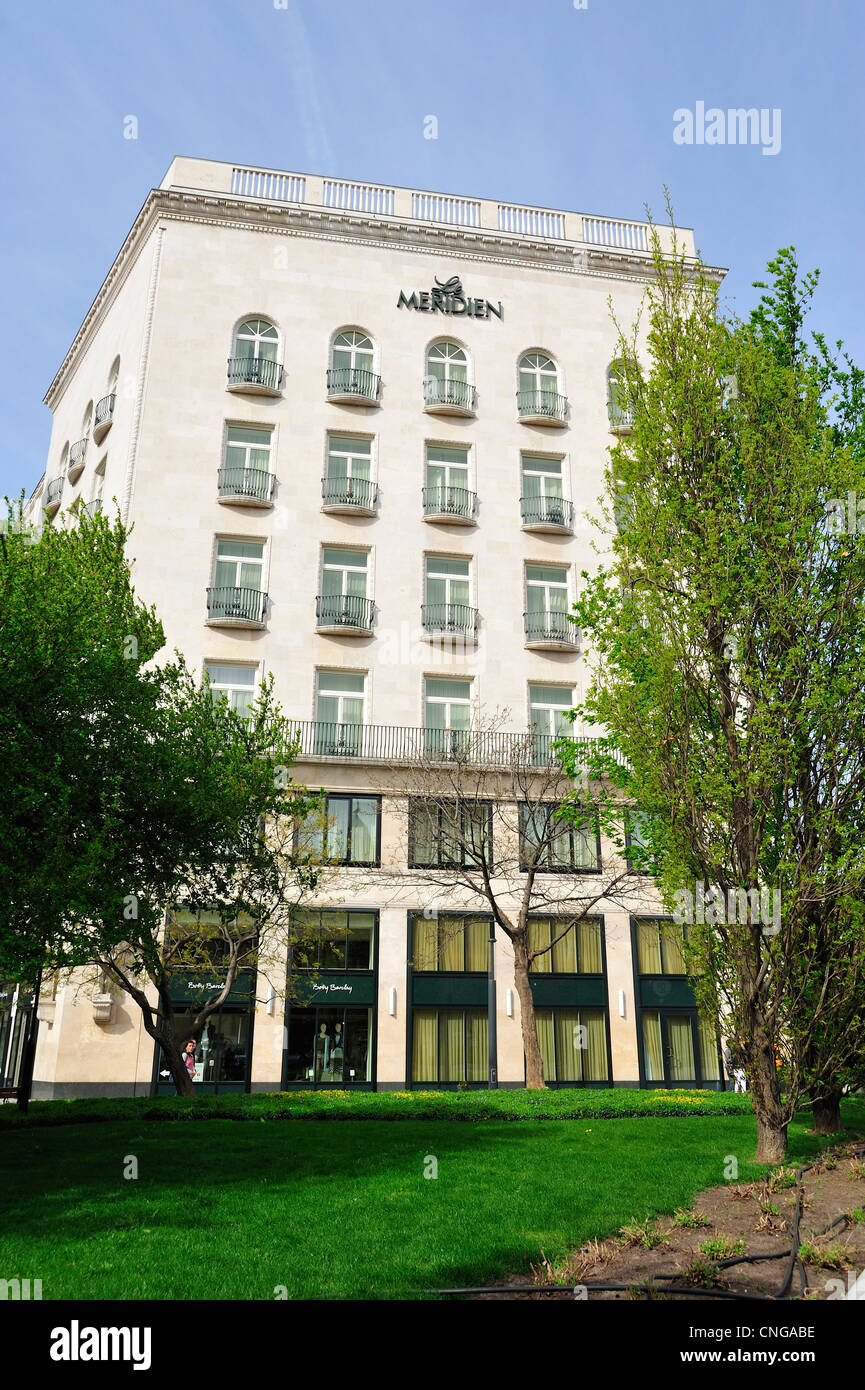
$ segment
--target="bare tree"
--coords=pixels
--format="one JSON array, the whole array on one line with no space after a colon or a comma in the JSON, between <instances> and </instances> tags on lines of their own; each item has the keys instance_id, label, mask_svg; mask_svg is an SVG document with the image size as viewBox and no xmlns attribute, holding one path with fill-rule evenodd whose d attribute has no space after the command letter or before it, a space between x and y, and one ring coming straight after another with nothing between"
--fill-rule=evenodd
<instances>
[{"instance_id":1,"label":"bare tree","mask_svg":"<svg viewBox=\"0 0 865 1390\"><path fill-rule=\"evenodd\" d=\"M546 735L501 733L502 715L470 731L426 730L423 745L391 767L388 780L394 808L402 823L400 861L410 867L405 871L383 866L380 877L393 887L395 872L400 880L398 892L404 891L403 873L434 888L438 904L454 904L453 911L488 911L513 948L516 989L520 998L527 1088L545 1087L530 977L533 964L549 954L572 929L614 902L628 912L644 902L645 881L636 877L621 854L603 853L599 821L609 814L608 792L567 776ZM546 914L556 922L548 944L530 939L530 919Z\"/></svg>"}]
</instances>

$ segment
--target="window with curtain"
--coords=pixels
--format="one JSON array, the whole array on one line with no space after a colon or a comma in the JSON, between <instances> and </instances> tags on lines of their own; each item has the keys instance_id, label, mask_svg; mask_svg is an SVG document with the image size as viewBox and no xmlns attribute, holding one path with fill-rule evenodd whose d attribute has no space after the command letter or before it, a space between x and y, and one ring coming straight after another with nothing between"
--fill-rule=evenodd
<instances>
[{"instance_id":1,"label":"window with curtain","mask_svg":"<svg viewBox=\"0 0 865 1390\"><path fill-rule=\"evenodd\" d=\"M708 1083L720 1081L720 1070L716 1025L692 1010L675 1011L660 1009L643 1009L642 1014L642 1040L645 1077L648 1082Z\"/></svg>"},{"instance_id":2,"label":"window with curtain","mask_svg":"<svg viewBox=\"0 0 865 1390\"><path fill-rule=\"evenodd\" d=\"M233 710L245 718L249 718L255 694L256 667L222 663L206 662L205 667L205 675L214 700L225 699Z\"/></svg>"},{"instance_id":3,"label":"window with curtain","mask_svg":"<svg viewBox=\"0 0 865 1390\"><path fill-rule=\"evenodd\" d=\"M345 864L369 865L378 864L378 832L380 809L380 798L338 794L330 794L322 811L312 813L301 828L299 839L306 848L332 862Z\"/></svg>"},{"instance_id":4,"label":"window with curtain","mask_svg":"<svg viewBox=\"0 0 865 1390\"><path fill-rule=\"evenodd\" d=\"M460 973L469 972L486 973L488 968L489 921L485 918L451 914L443 914L429 919L418 913L413 919L413 967L419 972Z\"/></svg>"},{"instance_id":5,"label":"window with curtain","mask_svg":"<svg viewBox=\"0 0 865 1390\"><path fill-rule=\"evenodd\" d=\"M573 726L567 716L574 703L574 688L570 686L565 687L528 684L530 726L535 731L536 757L539 762L547 761L552 753L552 745L556 738L572 734Z\"/></svg>"},{"instance_id":6,"label":"window with curtain","mask_svg":"<svg viewBox=\"0 0 865 1390\"><path fill-rule=\"evenodd\" d=\"M687 975L684 956L682 927L671 922L654 919L641 919L636 923L638 966L640 975Z\"/></svg>"},{"instance_id":7,"label":"window with curtain","mask_svg":"<svg viewBox=\"0 0 865 1390\"><path fill-rule=\"evenodd\" d=\"M373 970L375 916L373 912L300 909L294 913L292 926L291 965L294 970L312 969L322 971Z\"/></svg>"},{"instance_id":8,"label":"window with curtain","mask_svg":"<svg viewBox=\"0 0 865 1390\"><path fill-rule=\"evenodd\" d=\"M409 805L409 867L445 867L452 865L467 867L490 861L492 853L491 807L486 802L450 803L432 800L414 799Z\"/></svg>"},{"instance_id":9,"label":"window with curtain","mask_svg":"<svg viewBox=\"0 0 865 1390\"><path fill-rule=\"evenodd\" d=\"M214 578L214 587L218 589L244 589L261 592L264 560L264 543L231 539L219 539L217 545Z\"/></svg>"},{"instance_id":10,"label":"window with curtain","mask_svg":"<svg viewBox=\"0 0 865 1390\"><path fill-rule=\"evenodd\" d=\"M565 917L533 916L528 919L528 947L530 952L542 952L530 961L530 972L537 974L603 974L601 923L599 919L585 919L574 922Z\"/></svg>"},{"instance_id":11,"label":"window with curtain","mask_svg":"<svg viewBox=\"0 0 865 1390\"><path fill-rule=\"evenodd\" d=\"M521 803L519 808L520 822L520 857L523 870L532 865L541 872L572 872L591 873L600 871L596 821L592 819L578 824L557 817L558 805L554 803Z\"/></svg>"},{"instance_id":12,"label":"window with curtain","mask_svg":"<svg viewBox=\"0 0 865 1390\"><path fill-rule=\"evenodd\" d=\"M412 1083L441 1083L484 1082L488 1080L488 1022L486 1010L478 1009L419 1008L414 1010L412 1018Z\"/></svg>"},{"instance_id":13,"label":"window with curtain","mask_svg":"<svg viewBox=\"0 0 865 1390\"><path fill-rule=\"evenodd\" d=\"M566 1083L604 1082L608 1080L608 1068L605 1011L601 1009L581 1009L558 1008L536 1010L536 1022L545 1080Z\"/></svg>"}]
</instances>

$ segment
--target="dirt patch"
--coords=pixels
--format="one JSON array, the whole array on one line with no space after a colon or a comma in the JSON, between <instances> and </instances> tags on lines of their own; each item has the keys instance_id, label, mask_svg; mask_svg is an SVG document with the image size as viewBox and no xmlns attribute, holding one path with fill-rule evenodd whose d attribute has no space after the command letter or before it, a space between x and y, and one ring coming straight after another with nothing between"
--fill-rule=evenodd
<instances>
[{"instance_id":1,"label":"dirt patch","mask_svg":"<svg viewBox=\"0 0 865 1390\"><path fill-rule=\"evenodd\" d=\"M670 1287L700 1290L689 1295L701 1302L720 1300L726 1295L775 1297L787 1277L799 1186L795 1167L786 1167L758 1182L714 1187L698 1195L690 1208L673 1216L631 1223L615 1238L586 1245L557 1265L542 1259L529 1275L516 1275L500 1282L508 1292L478 1292L473 1298L574 1299L574 1291L516 1293L530 1285L587 1285L586 1296L590 1301L689 1297L666 1292ZM791 1299L825 1299L848 1287L848 1271L865 1271L865 1156L856 1156L860 1141L825 1154L802 1177L799 1231L800 1251L785 1298ZM598 1283L625 1285L620 1291L591 1288ZM768 1257L742 1263L743 1257Z\"/></svg>"}]
</instances>

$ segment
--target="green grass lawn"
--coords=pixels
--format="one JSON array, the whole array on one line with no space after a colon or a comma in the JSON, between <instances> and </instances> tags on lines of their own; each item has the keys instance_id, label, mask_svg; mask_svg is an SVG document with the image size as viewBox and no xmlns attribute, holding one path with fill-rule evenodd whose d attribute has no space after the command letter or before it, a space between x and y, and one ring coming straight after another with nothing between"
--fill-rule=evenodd
<instances>
[{"instance_id":1,"label":"green grass lawn","mask_svg":"<svg viewBox=\"0 0 865 1390\"><path fill-rule=\"evenodd\" d=\"M470 1285L528 1267L542 1252L555 1259L590 1237L610 1235L627 1221L689 1205L696 1191L723 1181L727 1155L738 1157L740 1181L755 1177L753 1117L705 1115L679 1118L553 1119L538 1122L346 1119L339 1122L240 1122L219 1118L170 1124L139 1120L10 1128L0 1137L0 1278L41 1278L44 1298L269 1299L280 1284L295 1298L414 1296L438 1287ZM805 1162L819 1147L805 1116L790 1129L790 1162ZM138 1179L123 1179L128 1155L138 1158ZM438 1159L438 1178L424 1178L425 1156Z\"/></svg>"}]
</instances>

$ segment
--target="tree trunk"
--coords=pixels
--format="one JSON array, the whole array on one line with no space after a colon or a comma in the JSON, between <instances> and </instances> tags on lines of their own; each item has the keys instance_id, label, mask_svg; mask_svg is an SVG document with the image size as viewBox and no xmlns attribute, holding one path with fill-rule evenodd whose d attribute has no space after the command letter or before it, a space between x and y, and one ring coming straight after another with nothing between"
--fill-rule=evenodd
<instances>
[{"instance_id":1,"label":"tree trunk","mask_svg":"<svg viewBox=\"0 0 865 1390\"><path fill-rule=\"evenodd\" d=\"M786 1154L788 1121L782 1101L774 1049L764 1027L756 1016L756 1010L752 1009L749 1030L744 1046L747 1073L757 1124L757 1147L755 1163L782 1163Z\"/></svg>"},{"instance_id":2,"label":"tree trunk","mask_svg":"<svg viewBox=\"0 0 865 1390\"><path fill-rule=\"evenodd\" d=\"M820 1088L819 1092L811 1091L810 1096L812 1101L814 1122L813 1127L815 1135L829 1135L840 1131L843 1127L840 1110L840 1103L842 1094L841 1087L836 1084Z\"/></svg>"},{"instance_id":3,"label":"tree trunk","mask_svg":"<svg viewBox=\"0 0 865 1390\"><path fill-rule=\"evenodd\" d=\"M526 1062L526 1089L546 1089L543 1071L543 1063L539 1047L533 997L528 970L528 958L525 932L518 932L513 938L515 983L521 1006L521 1029Z\"/></svg>"},{"instance_id":4,"label":"tree trunk","mask_svg":"<svg viewBox=\"0 0 865 1390\"><path fill-rule=\"evenodd\" d=\"M159 1039L164 1056L179 1095L188 1098L194 1098L195 1093L193 1081L188 1071L179 1042L173 1035L163 1034Z\"/></svg>"}]
</instances>

